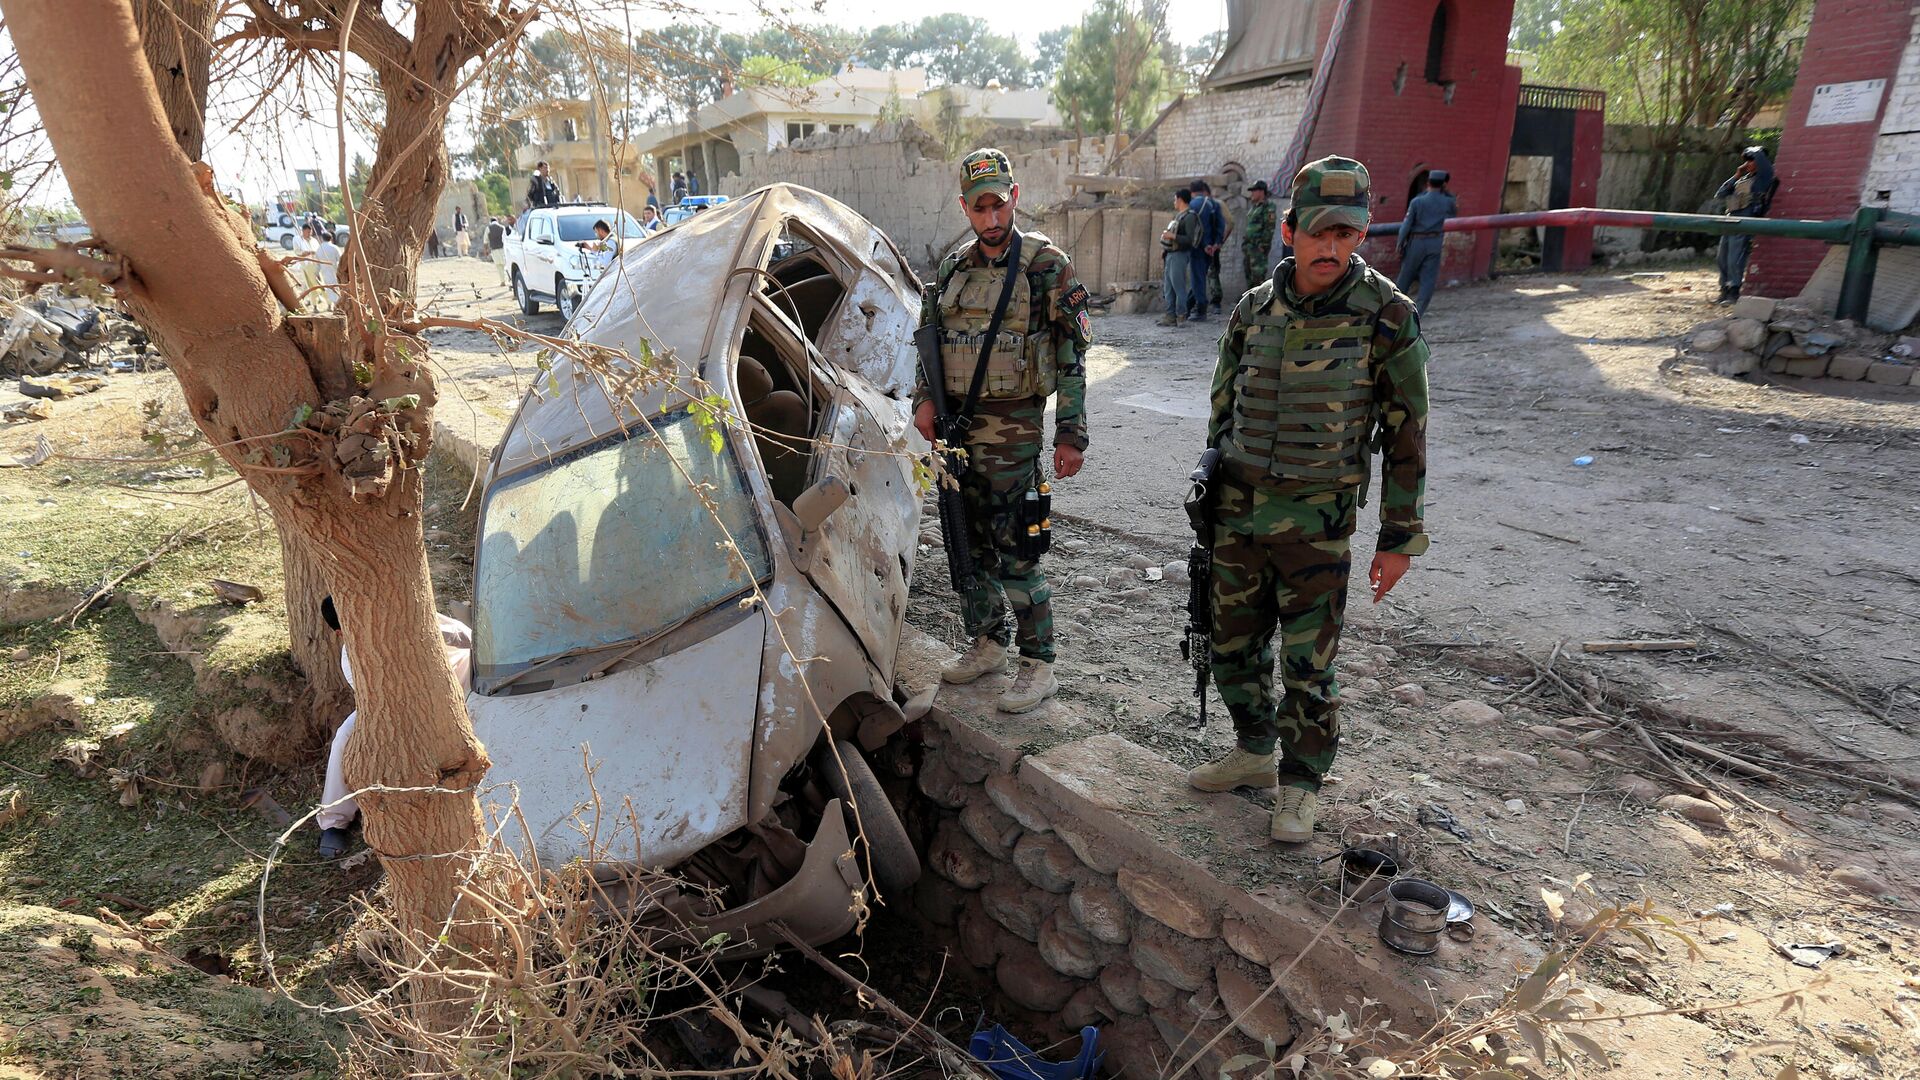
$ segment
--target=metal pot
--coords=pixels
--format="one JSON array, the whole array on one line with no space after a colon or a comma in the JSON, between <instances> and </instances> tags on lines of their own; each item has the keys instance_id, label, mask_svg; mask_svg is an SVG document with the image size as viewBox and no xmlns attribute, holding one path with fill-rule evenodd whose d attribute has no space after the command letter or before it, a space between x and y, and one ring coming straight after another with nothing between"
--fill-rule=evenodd
<instances>
[{"instance_id":1,"label":"metal pot","mask_svg":"<svg viewBox=\"0 0 1920 1080\"><path fill-rule=\"evenodd\" d=\"M1412 955L1427 955L1436 951L1441 934L1445 931L1451 898L1448 890L1428 881L1412 878L1399 878L1386 887L1387 898L1380 927L1380 936L1392 948Z\"/></svg>"},{"instance_id":2,"label":"metal pot","mask_svg":"<svg viewBox=\"0 0 1920 1080\"><path fill-rule=\"evenodd\" d=\"M1339 893L1350 902L1357 905L1374 899L1386 885L1399 876L1399 864L1389 855L1370 848L1348 848L1341 853Z\"/></svg>"}]
</instances>

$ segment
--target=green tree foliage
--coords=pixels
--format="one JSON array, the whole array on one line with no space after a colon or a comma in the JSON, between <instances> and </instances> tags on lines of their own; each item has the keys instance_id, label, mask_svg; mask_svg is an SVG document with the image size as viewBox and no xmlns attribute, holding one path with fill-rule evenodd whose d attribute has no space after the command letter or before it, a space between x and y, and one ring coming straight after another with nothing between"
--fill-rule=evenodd
<instances>
[{"instance_id":1,"label":"green tree foliage","mask_svg":"<svg viewBox=\"0 0 1920 1080\"><path fill-rule=\"evenodd\" d=\"M495 171L483 174L479 182L489 214L503 216L513 213L513 202L510 178L507 174Z\"/></svg>"},{"instance_id":2,"label":"green tree foliage","mask_svg":"<svg viewBox=\"0 0 1920 1080\"><path fill-rule=\"evenodd\" d=\"M1578 4L1580 0L1516 0L1510 30L1509 44L1511 48L1528 51L1537 50L1554 36L1566 9Z\"/></svg>"},{"instance_id":3,"label":"green tree foliage","mask_svg":"<svg viewBox=\"0 0 1920 1080\"><path fill-rule=\"evenodd\" d=\"M740 65L738 84L743 87L760 86L793 87L804 86L822 77L825 73L811 69L799 60L786 59L763 53L747 56Z\"/></svg>"},{"instance_id":4,"label":"green tree foliage","mask_svg":"<svg viewBox=\"0 0 1920 1080\"><path fill-rule=\"evenodd\" d=\"M955 13L928 16L915 23L901 23L879 27L868 34L856 54L862 63L875 68L925 67L936 83L982 87L997 80L1003 87L1022 88L1032 85L1031 64L1014 37L995 33L986 19Z\"/></svg>"},{"instance_id":5,"label":"green tree foliage","mask_svg":"<svg viewBox=\"0 0 1920 1080\"><path fill-rule=\"evenodd\" d=\"M1524 32L1539 57L1534 79L1548 83L1606 89L1608 119L1672 129L1709 128L1720 146L1733 147L1761 106L1789 91L1797 70L1800 45L1812 0L1558 0L1525 0L1529 20Z\"/></svg>"},{"instance_id":6,"label":"green tree foliage","mask_svg":"<svg viewBox=\"0 0 1920 1080\"><path fill-rule=\"evenodd\" d=\"M1036 43L1036 56L1030 67L1030 74L1034 85L1049 86L1054 82L1064 62L1066 46L1074 30L1074 26L1068 25L1040 33Z\"/></svg>"},{"instance_id":7,"label":"green tree foliage","mask_svg":"<svg viewBox=\"0 0 1920 1080\"><path fill-rule=\"evenodd\" d=\"M1071 123L1087 132L1104 134L1142 127L1161 99L1170 77L1164 54L1166 0L1100 0L1069 37L1059 75L1054 83L1054 102Z\"/></svg>"}]
</instances>

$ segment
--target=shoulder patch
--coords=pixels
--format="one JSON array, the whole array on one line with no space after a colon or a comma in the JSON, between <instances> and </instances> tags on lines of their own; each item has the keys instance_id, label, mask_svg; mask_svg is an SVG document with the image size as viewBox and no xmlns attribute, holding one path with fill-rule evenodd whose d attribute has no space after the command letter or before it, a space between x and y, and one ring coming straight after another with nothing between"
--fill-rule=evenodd
<instances>
[{"instance_id":1,"label":"shoulder patch","mask_svg":"<svg viewBox=\"0 0 1920 1080\"><path fill-rule=\"evenodd\" d=\"M1072 285L1060 298L1060 304L1063 309L1069 310L1084 309L1089 299L1089 292L1084 285L1076 280Z\"/></svg>"}]
</instances>

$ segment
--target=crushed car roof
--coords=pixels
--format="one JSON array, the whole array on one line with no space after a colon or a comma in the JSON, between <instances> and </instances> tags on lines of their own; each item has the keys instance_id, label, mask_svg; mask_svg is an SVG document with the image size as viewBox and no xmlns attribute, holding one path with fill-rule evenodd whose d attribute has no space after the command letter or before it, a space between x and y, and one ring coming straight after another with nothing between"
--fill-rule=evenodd
<instances>
[{"instance_id":1,"label":"crushed car roof","mask_svg":"<svg viewBox=\"0 0 1920 1080\"><path fill-rule=\"evenodd\" d=\"M641 361L671 364L678 393L701 397L692 379L697 374L723 393L732 379L729 365L709 362L727 356L742 333L747 300L766 280L760 272L783 232L794 228L849 267L863 270L861 286L888 288L917 309L919 282L885 234L848 207L814 190L778 183L718 205L671 229L631 245L584 299L566 332ZM567 453L659 411L669 400L667 388L628 392L621 374L633 370L623 359L611 362L612 379L558 354L525 399L491 465L495 478ZM866 368L843 355L836 358L844 366ZM897 381L890 368L882 383Z\"/></svg>"}]
</instances>

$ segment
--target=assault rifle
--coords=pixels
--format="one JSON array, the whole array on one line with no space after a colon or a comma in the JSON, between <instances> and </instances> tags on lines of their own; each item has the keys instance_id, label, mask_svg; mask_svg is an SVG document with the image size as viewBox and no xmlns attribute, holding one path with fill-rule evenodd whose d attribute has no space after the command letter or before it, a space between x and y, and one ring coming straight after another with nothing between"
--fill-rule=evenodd
<instances>
[{"instance_id":1,"label":"assault rifle","mask_svg":"<svg viewBox=\"0 0 1920 1080\"><path fill-rule=\"evenodd\" d=\"M940 333L937 321L930 321L915 330L914 339L924 380L934 411L934 427L937 440L947 448L941 454L944 476L936 479L938 512L943 543L948 557L951 584L956 593L965 593L973 573L971 553L968 547L965 503L957 484L965 467L959 449L963 444L967 428L958 424L947 399L944 368L940 352Z\"/></svg>"},{"instance_id":2,"label":"assault rifle","mask_svg":"<svg viewBox=\"0 0 1920 1080\"><path fill-rule=\"evenodd\" d=\"M1222 452L1217 448L1207 448L1190 474L1191 486L1184 504L1196 537L1188 552L1189 589L1188 618L1180 647L1182 655L1194 670L1200 726L1205 727L1208 701L1207 687L1211 668L1211 638L1213 626L1210 598L1213 569L1213 528L1215 520L1215 478Z\"/></svg>"}]
</instances>

